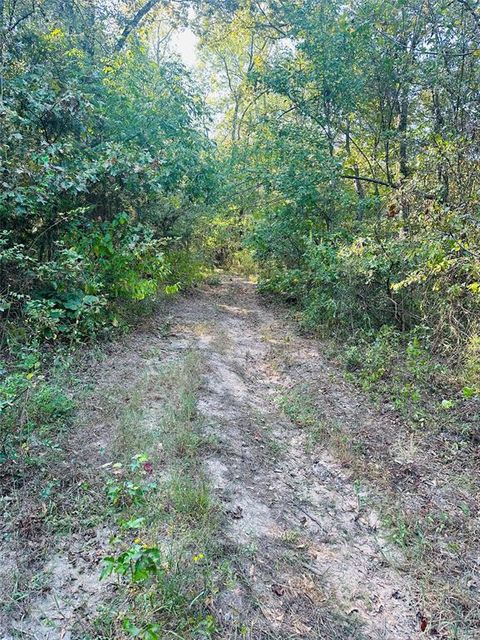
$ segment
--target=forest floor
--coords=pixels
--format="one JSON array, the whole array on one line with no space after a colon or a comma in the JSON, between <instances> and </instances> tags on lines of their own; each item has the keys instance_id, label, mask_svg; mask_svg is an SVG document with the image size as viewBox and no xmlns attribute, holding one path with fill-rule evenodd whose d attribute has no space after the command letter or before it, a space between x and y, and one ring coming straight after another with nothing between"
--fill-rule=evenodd
<instances>
[{"instance_id":1,"label":"forest floor","mask_svg":"<svg viewBox=\"0 0 480 640\"><path fill-rule=\"evenodd\" d=\"M187 526L178 526L179 535L192 536L200 518L206 520L188 544L199 551L194 561L208 564L214 576L222 575L206 601L216 625L218 638L403 640L427 637L474 638L477 624L471 603L478 594L478 549L453 553L450 566L442 550L423 547L421 536L408 525L408 515L435 503L453 521L461 502L460 516L473 514L472 481L428 464L428 453L422 450L388 407L378 408L343 378L342 371L324 356L322 342L298 333L285 310L263 302L246 279L225 276L218 285L202 285L196 292L162 303L156 315L114 345L101 358L92 356L77 375L79 388L86 385L75 427L65 434L56 454L22 480L17 468L3 499L0 592L4 604L0 619L0 637L58 640L123 637L114 616L125 608L129 592L120 592L116 579L99 580L102 558L111 554L111 536L117 534L117 524L103 496L111 463L146 451L152 468L148 470L160 485L168 482L171 508L147 512L150 529L142 535L157 542L169 527L158 522L177 509ZM182 507L172 492L172 479L182 472L185 483L200 481L209 498L187 510L184 486ZM459 535L476 539L471 516L463 522ZM183 432L182 419L195 423L195 432ZM163 637L195 637L167 630ZM179 412L174 403L191 402L195 402ZM182 467L184 457L195 458L196 462Z\"/></svg>"}]
</instances>

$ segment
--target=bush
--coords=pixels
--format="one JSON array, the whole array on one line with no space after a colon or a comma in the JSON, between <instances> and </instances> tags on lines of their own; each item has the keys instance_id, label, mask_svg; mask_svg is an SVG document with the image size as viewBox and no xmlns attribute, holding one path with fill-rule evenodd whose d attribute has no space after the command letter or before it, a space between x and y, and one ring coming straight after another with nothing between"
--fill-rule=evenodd
<instances>
[{"instance_id":1,"label":"bush","mask_svg":"<svg viewBox=\"0 0 480 640\"><path fill-rule=\"evenodd\" d=\"M261 265L260 291L278 294L297 305L302 310L302 321L306 327L317 331L327 329L343 339L353 334L364 335L379 332L374 349L385 339L385 326L404 334L401 348L414 375L420 376L432 368L431 356L448 361L467 385L478 387L478 328L475 322L480 313L480 298L476 286L478 276L478 263L473 255L460 251L451 234L452 218L434 224L429 211L411 215L410 233L404 233L398 221L364 222L352 232L321 232L303 237L301 258L294 260L297 249L292 248L290 257L285 259L283 246L277 251L275 244L269 248L269 259ZM348 367L355 367L356 352L351 349ZM259 258L263 255L263 244L260 240ZM254 246L257 241L255 230L252 237ZM263 231L269 219L261 223Z\"/></svg>"}]
</instances>

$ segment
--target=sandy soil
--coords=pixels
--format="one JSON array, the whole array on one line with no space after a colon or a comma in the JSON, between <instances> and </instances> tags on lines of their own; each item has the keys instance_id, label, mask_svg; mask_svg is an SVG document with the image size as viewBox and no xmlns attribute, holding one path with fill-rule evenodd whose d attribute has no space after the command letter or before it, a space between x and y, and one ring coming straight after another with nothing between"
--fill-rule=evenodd
<instances>
[{"instance_id":1,"label":"sandy soil","mask_svg":"<svg viewBox=\"0 0 480 640\"><path fill-rule=\"evenodd\" d=\"M70 463L92 474L108 459L109 444L116 435L101 404L119 384L127 391L149 366L152 358L173 359L189 348L199 350L206 366L198 403L206 431L217 444L209 449L205 467L225 514L223 534L226 546L231 546L240 580L237 587L219 594L212 606L224 629L222 639L236 638L242 623L251 638L412 640L420 637L418 588L402 570L402 555L388 543L378 515L370 505L366 491L353 481L347 469L324 444L308 448L308 433L292 422L281 409L282 399L289 389L306 380L315 382L325 419L337 421L360 432L381 426L387 440L395 429L386 416L374 411L323 356L319 342L297 334L286 318L286 313L262 303L251 283L239 278L225 278L219 286L206 286L163 307L156 316L118 346L90 372L96 386L83 411L83 421L89 429L89 440L85 443L85 433L70 438ZM39 591L25 602L22 615L0 618L5 630L0 639L31 638L54 640L82 637L72 630L80 617L91 615L111 585L97 582L99 560L107 544L108 533L99 528L88 541L69 536L41 561L36 572L50 575L50 587ZM4 544L6 562L1 570L5 589L15 561ZM150 395L147 410L152 411L162 398ZM159 330L170 317L169 331Z\"/></svg>"},{"instance_id":2,"label":"sandy soil","mask_svg":"<svg viewBox=\"0 0 480 640\"><path fill-rule=\"evenodd\" d=\"M364 638L415 639L418 628L413 585L393 567L402 562L399 554L388 545L381 531L377 514L365 506L357 488L329 451L319 446L310 456L306 452L306 434L286 418L279 408L279 402L287 390L308 376L324 386L329 417L363 424L381 417L365 411L364 403L322 356L317 341L295 335L283 313L261 304L251 283L231 278L218 287L206 289L188 303L183 302L175 307L177 348L199 348L208 362L200 408L219 443L215 453L206 460L210 476L225 506L229 524L224 534L236 545L254 549L252 557L244 561L245 591L220 600L217 611L227 622L232 618L248 621L271 637L311 638L360 637L346 634L341 621L325 620L325 607L337 608L344 625L351 617L361 620Z\"/></svg>"}]
</instances>

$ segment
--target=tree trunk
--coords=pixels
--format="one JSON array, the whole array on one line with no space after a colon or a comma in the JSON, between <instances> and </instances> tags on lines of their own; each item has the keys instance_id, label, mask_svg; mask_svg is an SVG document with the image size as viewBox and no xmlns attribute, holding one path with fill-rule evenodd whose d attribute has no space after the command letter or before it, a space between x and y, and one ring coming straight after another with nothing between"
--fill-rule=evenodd
<instances>
[{"instance_id":1,"label":"tree trunk","mask_svg":"<svg viewBox=\"0 0 480 640\"><path fill-rule=\"evenodd\" d=\"M398 131L400 139L399 156L399 164L401 180L403 182L408 177L409 173L407 150L407 136L408 114L409 104L407 95L404 93L400 100L399 117Z\"/></svg>"},{"instance_id":2,"label":"tree trunk","mask_svg":"<svg viewBox=\"0 0 480 640\"><path fill-rule=\"evenodd\" d=\"M399 161L400 183L401 187L403 186L409 175L408 159L407 138L408 116L409 103L406 89L402 89L399 104L399 121L397 131L399 135ZM401 214L404 222L404 231L407 231L407 222L409 215L409 209L407 201L402 192L400 203Z\"/></svg>"},{"instance_id":3,"label":"tree trunk","mask_svg":"<svg viewBox=\"0 0 480 640\"><path fill-rule=\"evenodd\" d=\"M359 168L357 163L355 163L354 168L355 184L355 188L357 195L358 199L357 208L357 220L360 221L363 219L363 201L365 197L365 194L362 182L360 178Z\"/></svg>"}]
</instances>

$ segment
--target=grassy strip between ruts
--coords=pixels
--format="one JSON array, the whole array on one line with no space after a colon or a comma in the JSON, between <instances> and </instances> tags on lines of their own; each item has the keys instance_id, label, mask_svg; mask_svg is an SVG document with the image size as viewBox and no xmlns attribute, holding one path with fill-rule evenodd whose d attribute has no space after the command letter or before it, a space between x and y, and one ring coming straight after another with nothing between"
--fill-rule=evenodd
<instances>
[{"instance_id":1,"label":"grassy strip between ruts","mask_svg":"<svg viewBox=\"0 0 480 640\"><path fill-rule=\"evenodd\" d=\"M220 513L201 468L198 453L209 443L201 434L201 420L197 413L197 393L200 382L201 362L197 353L189 352L181 359L158 369L152 368L133 392L128 408L121 415L115 447L117 462L107 466L105 488L108 515L113 533L111 540L111 552L103 561L102 578L117 581L114 598L100 611L91 631L91 637L133 637L149 640L164 638L210 638L215 631L216 623L210 611L210 604L222 577L222 550L214 539L220 520ZM157 388L161 398L149 406L144 401Z\"/></svg>"}]
</instances>

